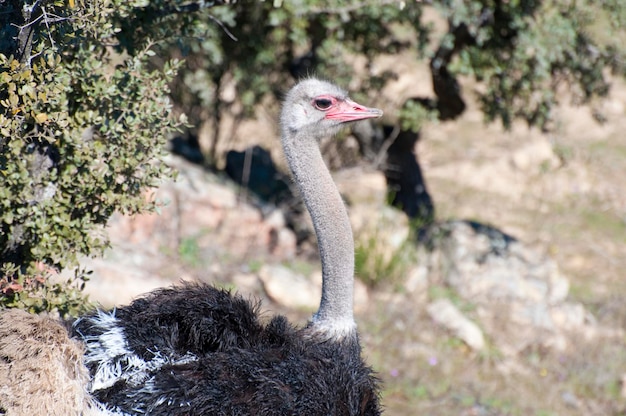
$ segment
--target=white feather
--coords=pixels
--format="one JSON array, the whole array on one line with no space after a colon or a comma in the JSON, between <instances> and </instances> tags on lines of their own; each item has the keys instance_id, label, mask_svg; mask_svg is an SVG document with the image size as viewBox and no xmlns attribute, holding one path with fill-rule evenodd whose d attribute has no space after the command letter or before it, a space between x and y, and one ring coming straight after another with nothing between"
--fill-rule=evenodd
<instances>
[{"instance_id":1,"label":"white feather","mask_svg":"<svg viewBox=\"0 0 626 416\"><path fill-rule=\"evenodd\" d=\"M197 360L196 356L188 352L183 357L175 357L167 356L156 350L151 352L155 355L151 360L145 360L131 350L125 336L124 330L115 314L115 310L108 312L99 310L95 316L81 318L75 324L82 320L87 320L95 331L95 335L81 335L86 346L85 359L85 365L96 364L96 369L91 381L90 391L93 392L111 387L121 380L133 386L143 385L142 390L149 388L149 383L146 383L151 374L168 364L176 365L189 363Z\"/></svg>"}]
</instances>

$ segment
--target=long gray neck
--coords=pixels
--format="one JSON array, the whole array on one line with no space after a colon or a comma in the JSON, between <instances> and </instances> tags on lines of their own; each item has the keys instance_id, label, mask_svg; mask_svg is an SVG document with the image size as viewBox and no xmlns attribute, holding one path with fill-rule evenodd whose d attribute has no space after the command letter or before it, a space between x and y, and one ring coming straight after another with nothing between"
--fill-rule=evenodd
<instances>
[{"instance_id":1,"label":"long gray neck","mask_svg":"<svg viewBox=\"0 0 626 416\"><path fill-rule=\"evenodd\" d=\"M283 147L286 158L301 192L313 223L317 238L322 267L322 295L319 309L312 319L311 325L315 331L327 333L331 337L339 337L354 331L356 327L353 316L354 246L352 231L348 215L342 199L322 158L317 141L306 136L306 132L294 132L284 128L283 135Z\"/></svg>"}]
</instances>

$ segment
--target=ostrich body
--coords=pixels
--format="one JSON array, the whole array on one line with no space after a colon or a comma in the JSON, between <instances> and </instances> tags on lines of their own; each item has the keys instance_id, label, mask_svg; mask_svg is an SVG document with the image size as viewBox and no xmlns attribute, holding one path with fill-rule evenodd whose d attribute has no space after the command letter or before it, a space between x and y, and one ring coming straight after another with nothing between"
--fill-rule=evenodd
<instances>
[{"instance_id":1,"label":"ostrich body","mask_svg":"<svg viewBox=\"0 0 626 416\"><path fill-rule=\"evenodd\" d=\"M312 218L317 237L322 265L323 285L320 306L306 327L294 328L280 315L266 323L260 323L257 306L237 295L203 284L186 284L180 287L157 290L123 307L108 311L98 311L80 318L72 324L71 335L85 344L84 362L90 374L90 393L102 406L104 414L115 415L380 415L378 380L363 360L353 315L354 251L352 233L346 209L319 151L319 140L336 133L346 122L381 116L381 110L364 107L350 100L345 92L332 84L314 79L307 79L297 84L286 96L281 115L282 144L288 162Z\"/></svg>"}]
</instances>

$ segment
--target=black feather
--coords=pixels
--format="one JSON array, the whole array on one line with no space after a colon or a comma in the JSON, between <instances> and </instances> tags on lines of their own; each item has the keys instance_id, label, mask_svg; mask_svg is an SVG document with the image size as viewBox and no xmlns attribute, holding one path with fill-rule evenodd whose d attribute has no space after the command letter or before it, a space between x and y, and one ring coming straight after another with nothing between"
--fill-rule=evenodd
<instances>
[{"instance_id":1,"label":"black feather","mask_svg":"<svg viewBox=\"0 0 626 416\"><path fill-rule=\"evenodd\" d=\"M169 359L160 367L147 371L142 383L136 383L121 379L110 387L94 391L94 397L109 407L130 414L170 415L380 415L380 410L377 379L361 358L361 350L356 332L341 339L319 339L309 328L294 329L283 316L277 316L265 325L258 321L258 306L237 295L202 284L186 284L181 287L157 290L114 312L130 351L147 362L163 355ZM102 333L87 315L74 325L74 335L84 340ZM93 365L88 367L94 375L97 366ZM181 363L176 361L191 357Z\"/></svg>"}]
</instances>

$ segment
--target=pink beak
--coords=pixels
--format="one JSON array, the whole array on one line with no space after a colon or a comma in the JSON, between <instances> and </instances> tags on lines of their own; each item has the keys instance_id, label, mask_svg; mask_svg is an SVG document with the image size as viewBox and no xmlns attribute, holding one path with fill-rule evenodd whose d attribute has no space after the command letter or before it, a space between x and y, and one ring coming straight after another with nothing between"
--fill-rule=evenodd
<instances>
[{"instance_id":1,"label":"pink beak","mask_svg":"<svg viewBox=\"0 0 626 416\"><path fill-rule=\"evenodd\" d=\"M365 119L382 117L383 111L379 109L366 107L355 102L349 99L345 99L344 101L339 101L335 107L326 112L325 119L339 120L343 122L355 121Z\"/></svg>"}]
</instances>

